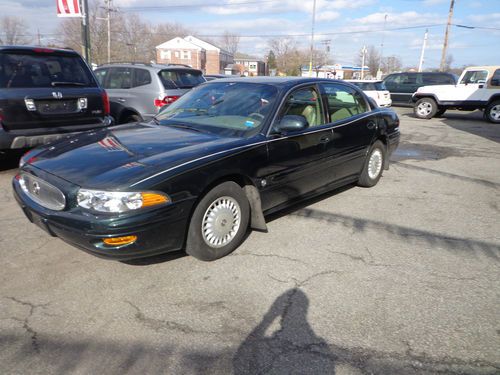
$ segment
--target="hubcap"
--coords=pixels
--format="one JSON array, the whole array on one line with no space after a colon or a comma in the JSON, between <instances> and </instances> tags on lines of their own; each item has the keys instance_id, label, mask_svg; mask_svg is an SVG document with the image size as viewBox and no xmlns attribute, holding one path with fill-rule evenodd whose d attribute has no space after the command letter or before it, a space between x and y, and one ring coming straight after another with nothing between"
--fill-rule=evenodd
<instances>
[{"instance_id":1,"label":"hubcap","mask_svg":"<svg viewBox=\"0 0 500 375\"><path fill-rule=\"evenodd\" d=\"M202 235L206 244L214 248L219 248L224 246L231 242L237 234L241 221L241 210L237 201L231 197L225 196L217 199L210 205L203 216L202 225Z\"/></svg>"},{"instance_id":2,"label":"hubcap","mask_svg":"<svg viewBox=\"0 0 500 375\"><path fill-rule=\"evenodd\" d=\"M490 117L495 120L497 121L500 120L500 104L493 106L490 110Z\"/></svg>"},{"instance_id":3,"label":"hubcap","mask_svg":"<svg viewBox=\"0 0 500 375\"><path fill-rule=\"evenodd\" d=\"M417 113L422 116L427 116L431 113L432 109L432 104L431 104L428 102L421 102L417 107Z\"/></svg>"},{"instance_id":4,"label":"hubcap","mask_svg":"<svg viewBox=\"0 0 500 375\"><path fill-rule=\"evenodd\" d=\"M382 164L383 158L381 150L377 149L375 149L372 153L369 160L368 167L368 174L370 178L372 180L377 178L382 168Z\"/></svg>"}]
</instances>

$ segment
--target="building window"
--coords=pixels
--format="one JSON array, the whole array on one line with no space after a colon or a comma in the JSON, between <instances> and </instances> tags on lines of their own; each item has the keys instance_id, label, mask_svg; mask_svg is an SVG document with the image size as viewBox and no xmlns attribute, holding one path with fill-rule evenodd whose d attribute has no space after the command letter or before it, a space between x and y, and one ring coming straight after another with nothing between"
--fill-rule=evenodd
<instances>
[{"instance_id":1,"label":"building window","mask_svg":"<svg viewBox=\"0 0 500 375\"><path fill-rule=\"evenodd\" d=\"M251 69L256 70L257 67L256 64L250 64L249 67Z\"/></svg>"},{"instance_id":2,"label":"building window","mask_svg":"<svg viewBox=\"0 0 500 375\"><path fill-rule=\"evenodd\" d=\"M179 51L175 51L175 52L174 54L177 59L178 57L179 59L180 55Z\"/></svg>"},{"instance_id":3,"label":"building window","mask_svg":"<svg viewBox=\"0 0 500 375\"><path fill-rule=\"evenodd\" d=\"M191 55L190 51L183 51L182 55L182 59L191 59Z\"/></svg>"}]
</instances>

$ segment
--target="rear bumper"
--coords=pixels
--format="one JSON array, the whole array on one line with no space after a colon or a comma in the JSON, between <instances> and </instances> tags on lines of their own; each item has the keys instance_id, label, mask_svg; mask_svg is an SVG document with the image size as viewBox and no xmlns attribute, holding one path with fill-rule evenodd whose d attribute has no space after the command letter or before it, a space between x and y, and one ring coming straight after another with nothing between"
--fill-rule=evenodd
<instances>
[{"instance_id":1,"label":"rear bumper","mask_svg":"<svg viewBox=\"0 0 500 375\"><path fill-rule=\"evenodd\" d=\"M46 144L64 137L70 136L84 131L102 128L112 125L112 118L108 116L99 123L88 124L84 125L50 128L41 128L43 127L21 131L7 131L0 126L0 150L30 148Z\"/></svg>"},{"instance_id":2,"label":"rear bumper","mask_svg":"<svg viewBox=\"0 0 500 375\"><path fill-rule=\"evenodd\" d=\"M182 249L187 228L190 209L193 202L185 201L163 207L159 209L147 211L124 217L99 217L91 214L73 213L69 211L52 211L40 206L30 199L21 189L18 182L14 178L13 185L15 198L28 219L53 237L57 237L77 248L102 258L118 260L127 260L146 257L154 255ZM137 236L136 242L128 245L114 247L106 245L101 241L105 238L128 236L131 235Z\"/></svg>"}]
</instances>

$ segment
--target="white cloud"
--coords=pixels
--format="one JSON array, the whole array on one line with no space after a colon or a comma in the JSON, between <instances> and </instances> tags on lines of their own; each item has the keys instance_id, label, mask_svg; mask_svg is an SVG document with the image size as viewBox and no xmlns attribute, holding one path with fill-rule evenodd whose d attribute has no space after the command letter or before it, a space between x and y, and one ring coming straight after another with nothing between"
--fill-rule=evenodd
<instances>
[{"instance_id":1,"label":"white cloud","mask_svg":"<svg viewBox=\"0 0 500 375\"><path fill-rule=\"evenodd\" d=\"M383 25L385 16L387 15L387 27L389 28L394 25L401 26L408 26L430 24L446 23L446 15L438 15L431 13L419 13L415 11L406 11L408 12L396 13L384 13L380 12L371 14L367 16L353 20L353 24L372 25Z\"/></svg>"},{"instance_id":2,"label":"white cloud","mask_svg":"<svg viewBox=\"0 0 500 375\"><path fill-rule=\"evenodd\" d=\"M331 11L325 11L316 14L316 20L320 22L323 21L332 21L337 19L341 16L339 12Z\"/></svg>"},{"instance_id":3,"label":"white cloud","mask_svg":"<svg viewBox=\"0 0 500 375\"><path fill-rule=\"evenodd\" d=\"M500 13L489 13L491 14L487 14L471 15L467 17L474 22L483 24L481 26L489 27L496 26L500 23Z\"/></svg>"},{"instance_id":4,"label":"white cloud","mask_svg":"<svg viewBox=\"0 0 500 375\"><path fill-rule=\"evenodd\" d=\"M425 6L433 6L442 4L447 3L449 3L449 0L424 0L422 4Z\"/></svg>"}]
</instances>

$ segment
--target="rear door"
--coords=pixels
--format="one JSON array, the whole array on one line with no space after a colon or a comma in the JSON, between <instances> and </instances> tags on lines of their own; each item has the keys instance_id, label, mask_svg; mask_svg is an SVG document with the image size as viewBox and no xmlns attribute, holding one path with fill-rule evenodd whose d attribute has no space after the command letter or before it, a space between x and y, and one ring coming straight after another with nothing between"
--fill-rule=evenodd
<instances>
[{"instance_id":1,"label":"rear door","mask_svg":"<svg viewBox=\"0 0 500 375\"><path fill-rule=\"evenodd\" d=\"M326 146L326 163L330 179L336 181L352 179L358 176L363 166L368 150L376 135L377 127L376 114L371 114L371 110L363 95L352 87L339 83L321 83L320 87L322 91L323 100L327 109L327 120L333 132L333 141Z\"/></svg>"},{"instance_id":2,"label":"rear door","mask_svg":"<svg viewBox=\"0 0 500 375\"><path fill-rule=\"evenodd\" d=\"M30 131L39 131L43 129L60 129L88 125L95 126L102 123L104 118L103 91L98 85L90 70L81 57L73 52L56 51L49 49L33 48L35 49L4 49L0 51L0 108L2 108L2 123L5 130L25 134Z\"/></svg>"}]
</instances>

